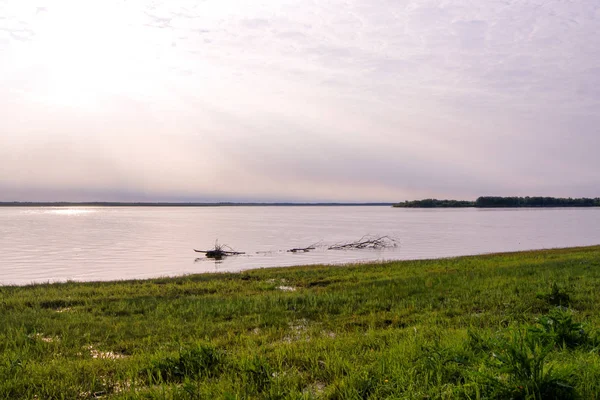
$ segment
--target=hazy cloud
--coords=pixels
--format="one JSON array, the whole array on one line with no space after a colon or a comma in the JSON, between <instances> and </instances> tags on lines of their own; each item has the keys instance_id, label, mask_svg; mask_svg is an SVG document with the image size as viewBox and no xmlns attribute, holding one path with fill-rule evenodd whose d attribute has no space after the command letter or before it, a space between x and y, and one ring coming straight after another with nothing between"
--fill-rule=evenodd
<instances>
[{"instance_id":1,"label":"hazy cloud","mask_svg":"<svg viewBox=\"0 0 600 400\"><path fill-rule=\"evenodd\" d=\"M481 194L520 195L598 196L600 160L595 153L600 145L600 4L596 0L560 1L536 0L404 0L264 1L256 4L237 0L175 1L108 1L91 4L65 0L41 7L33 1L7 0L0 7L0 200L95 198L106 200L188 199L213 200L393 201L423 196L471 198Z\"/></svg>"}]
</instances>

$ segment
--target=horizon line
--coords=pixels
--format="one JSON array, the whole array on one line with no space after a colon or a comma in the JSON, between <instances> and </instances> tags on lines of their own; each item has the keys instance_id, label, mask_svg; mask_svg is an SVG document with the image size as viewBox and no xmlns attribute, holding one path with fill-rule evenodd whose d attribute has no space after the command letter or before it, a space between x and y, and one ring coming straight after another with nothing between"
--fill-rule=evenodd
<instances>
[{"instance_id":1,"label":"horizon line","mask_svg":"<svg viewBox=\"0 0 600 400\"><path fill-rule=\"evenodd\" d=\"M396 202L227 202L229 201L221 202L132 202L98 201L73 202L65 201L13 201L7 202L0 202L0 207L16 207L20 206L37 207L93 206L116 207L207 207L230 206L393 206Z\"/></svg>"}]
</instances>

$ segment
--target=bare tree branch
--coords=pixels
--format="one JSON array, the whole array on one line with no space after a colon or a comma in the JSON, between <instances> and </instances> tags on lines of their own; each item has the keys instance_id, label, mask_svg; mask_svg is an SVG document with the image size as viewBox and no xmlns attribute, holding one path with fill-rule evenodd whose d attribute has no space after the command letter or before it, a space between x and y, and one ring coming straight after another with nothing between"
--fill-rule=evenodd
<instances>
[{"instance_id":1,"label":"bare tree branch","mask_svg":"<svg viewBox=\"0 0 600 400\"><path fill-rule=\"evenodd\" d=\"M396 239L392 238L388 236L374 237L370 236L364 236L358 240L353 242L343 243L339 243L328 247L328 250L338 250L361 249L377 249L390 248L397 247Z\"/></svg>"}]
</instances>

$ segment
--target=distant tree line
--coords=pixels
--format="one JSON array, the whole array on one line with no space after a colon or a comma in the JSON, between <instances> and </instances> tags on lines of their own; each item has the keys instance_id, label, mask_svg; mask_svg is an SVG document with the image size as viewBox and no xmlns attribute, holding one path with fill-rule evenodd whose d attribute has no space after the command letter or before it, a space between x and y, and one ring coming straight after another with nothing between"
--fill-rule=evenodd
<instances>
[{"instance_id":1,"label":"distant tree line","mask_svg":"<svg viewBox=\"0 0 600 400\"><path fill-rule=\"evenodd\" d=\"M393 207L406 208L459 208L472 207L485 208L504 207L508 208L527 207L600 207L600 198L566 198L544 197L511 197L489 196L483 196L474 201L426 199L411 201L406 201L394 204Z\"/></svg>"},{"instance_id":2,"label":"distant tree line","mask_svg":"<svg viewBox=\"0 0 600 400\"><path fill-rule=\"evenodd\" d=\"M451 200L443 199L445 200L431 199L422 199L424 200L407 201L399 203L393 205L394 207L411 208L454 208L475 207L475 202L471 201L457 200Z\"/></svg>"},{"instance_id":3,"label":"distant tree line","mask_svg":"<svg viewBox=\"0 0 600 400\"><path fill-rule=\"evenodd\" d=\"M544 197L502 197L487 196L483 197L479 197L476 201L474 206L479 207L559 207L591 207L600 206L600 198L566 198Z\"/></svg>"}]
</instances>

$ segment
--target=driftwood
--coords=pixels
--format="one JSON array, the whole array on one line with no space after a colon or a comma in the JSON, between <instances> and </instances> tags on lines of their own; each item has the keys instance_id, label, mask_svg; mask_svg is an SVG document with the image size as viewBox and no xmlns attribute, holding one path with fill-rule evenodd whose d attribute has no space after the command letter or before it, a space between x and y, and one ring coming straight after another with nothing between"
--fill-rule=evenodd
<instances>
[{"instance_id":1,"label":"driftwood","mask_svg":"<svg viewBox=\"0 0 600 400\"><path fill-rule=\"evenodd\" d=\"M303 248L293 248L286 251L289 252L296 253L303 252L308 252L312 250L315 250L317 245L318 245L322 242L318 242Z\"/></svg>"},{"instance_id":2,"label":"driftwood","mask_svg":"<svg viewBox=\"0 0 600 400\"><path fill-rule=\"evenodd\" d=\"M379 249L397 247L396 240L388 236L375 237L365 236L360 239L356 241L352 242L344 243L339 243L328 247L328 250L338 250L361 249Z\"/></svg>"},{"instance_id":3,"label":"driftwood","mask_svg":"<svg viewBox=\"0 0 600 400\"><path fill-rule=\"evenodd\" d=\"M315 250L315 247L309 247L311 246L304 248L295 248L287 250L287 252L297 253L298 252L308 252L312 250Z\"/></svg>"},{"instance_id":4,"label":"driftwood","mask_svg":"<svg viewBox=\"0 0 600 400\"><path fill-rule=\"evenodd\" d=\"M207 258L213 258L218 260L224 258L222 257L237 255L246 254L243 252L239 252L235 251L226 245L221 245L216 242L214 249L206 250L200 250L194 249L194 251L200 253L204 253Z\"/></svg>"}]
</instances>

